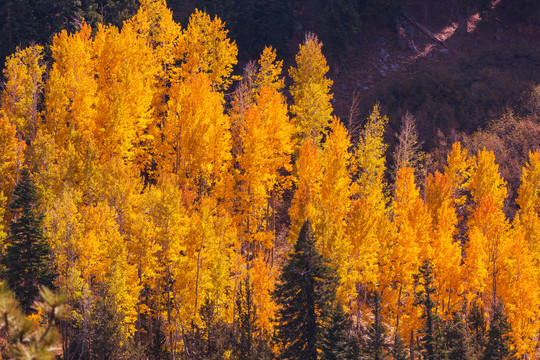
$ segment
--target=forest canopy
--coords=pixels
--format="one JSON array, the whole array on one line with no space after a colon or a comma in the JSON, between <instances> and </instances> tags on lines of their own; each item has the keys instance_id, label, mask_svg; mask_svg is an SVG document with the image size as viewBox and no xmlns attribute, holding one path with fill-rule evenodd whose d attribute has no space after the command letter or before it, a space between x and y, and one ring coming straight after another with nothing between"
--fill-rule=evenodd
<instances>
[{"instance_id":1,"label":"forest canopy","mask_svg":"<svg viewBox=\"0 0 540 360\"><path fill-rule=\"evenodd\" d=\"M307 33L286 76L275 49L267 47L237 75L238 49L221 19L196 9L184 25L177 22L164 0L141 0L139 8L118 25L82 21L76 29L57 31L49 48L37 44L19 49L7 57L4 69L5 83L0 96L0 228L2 278L8 281L27 316L38 324L47 323L48 309L30 306L39 300L39 286L52 286L64 294L72 314L59 323L64 358L236 359L307 358L385 358L421 355L427 358L486 359L533 355L537 351L540 320L540 153L537 142L523 143L515 184L509 188L495 153L480 145L509 139L504 119L460 142L452 142L435 172L429 165L431 155L423 152L413 116L405 115L391 155L386 138L389 120L377 103L358 130L334 116L328 63L322 52L323 43L313 33ZM507 116L522 128L539 129L538 87L530 95L528 111ZM310 355L296 358L294 338L300 336ZM305 324L293 322L308 308ZM22 253L30 260L12 260ZM18 273L36 274L27 280ZM305 276L313 268L319 276Z\"/></svg>"}]
</instances>

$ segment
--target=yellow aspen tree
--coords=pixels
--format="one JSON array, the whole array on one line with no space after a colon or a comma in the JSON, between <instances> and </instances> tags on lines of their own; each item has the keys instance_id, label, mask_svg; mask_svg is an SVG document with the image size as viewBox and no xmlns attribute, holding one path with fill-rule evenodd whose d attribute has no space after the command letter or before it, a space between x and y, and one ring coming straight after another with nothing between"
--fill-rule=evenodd
<instances>
[{"instance_id":1,"label":"yellow aspen tree","mask_svg":"<svg viewBox=\"0 0 540 360\"><path fill-rule=\"evenodd\" d=\"M479 204L484 197L490 197L493 201L495 206L502 208L503 203L507 196L506 182L501 176L498 169L499 167L495 162L494 152L484 149L479 152L477 156L473 158L470 171L470 176L465 185L466 189L470 190L472 198L475 204Z\"/></svg>"},{"instance_id":2,"label":"yellow aspen tree","mask_svg":"<svg viewBox=\"0 0 540 360\"><path fill-rule=\"evenodd\" d=\"M360 135L357 147L354 152L351 168L357 179L353 186L354 198L352 202L352 209L349 221L350 235L355 251L359 251L358 255L362 258L361 262L365 265L365 261L372 266L376 263L376 256L381 239L378 236L379 224L388 220L387 216L384 174L386 170L386 162L385 153L387 146L384 142L385 127L388 122L388 117L381 115L377 104L369 117ZM368 264L362 281L368 283L376 283L375 269L368 270L370 266Z\"/></svg>"},{"instance_id":3,"label":"yellow aspen tree","mask_svg":"<svg viewBox=\"0 0 540 360\"><path fill-rule=\"evenodd\" d=\"M461 244L454 237L457 232L457 225L458 221L453 196L452 185L446 176L436 171L434 175L430 174L427 179L426 192L426 202L433 221L431 232L430 255L429 260L433 267L434 279L438 291L435 295L442 317L446 318L451 317L459 304L460 296L463 291L461 268L462 254Z\"/></svg>"},{"instance_id":4,"label":"yellow aspen tree","mask_svg":"<svg viewBox=\"0 0 540 360\"><path fill-rule=\"evenodd\" d=\"M148 179L156 180L157 176L155 165L158 145L164 119L166 115L168 95L171 83L177 76L176 64L180 59L178 49L183 37L181 26L173 20L172 11L167 6L165 0L142 0L136 15L123 26L130 26L149 44L156 59L157 64L155 89L152 104L154 110L151 115L152 120L145 132L145 136L137 145L138 150L135 162Z\"/></svg>"},{"instance_id":5,"label":"yellow aspen tree","mask_svg":"<svg viewBox=\"0 0 540 360\"><path fill-rule=\"evenodd\" d=\"M314 232L317 233L317 229L315 225L320 223L322 213L319 204L321 193L322 169L322 161L319 146L310 138L306 138L303 142L299 150L299 155L296 161L296 190L289 210L289 214L291 221L291 225L289 231L289 241L294 242L298 237L303 222L309 219L314 226Z\"/></svg>"},{"instance_id":6,"label":"yellow aspen tree","mask_svg":"<svg viewBox=\"0 0 540 360\"><path fill-rule=\"evenodd\" d=\"M293 120L296 128L295 135L298 139L300 146L304 138L310 137L314 141L318 142L332 119L331 114L333 110L330 101L334 96L329 92L332 85L332 80L326 77L329 68L321 50L322 44L314 34L308 33L296 56L296 67L290 67L289 74L293 81L290 90L294 103L291 107L291 111L294 116Z\"/></svg>"},{"instance_id":7,"label":"yellow aspen tree","mask_svg":"<svg viewBox=\"0 0 540 360\"><path fill-rule=\"evenodd\" d=\"M276 91L285 100L284 96L281 92L284 85L284 81L281 75L282 71L282 61L276 61L276 57L275 50L267 46L263 51L258 62L259 66L258 68L254 62L250 62L245 66L243 76L234 93L231 103L231 108L228 113L231 118L231 131L233 142L233 157L242 153L242 142L241 133L244 126L244 115L248 108L252 107L256 98L263 88L270 88Z\"/></svg>"},{"instance_id":8,"label":"yellow aspen tree","mask_svg":"<svg viewBox=\"0 0 540 360\"><path fill-rule=\"evenodd\" d=\"M174 21L172 11L168 9L165 0L141 0L139 8L136 14L126 22L126 25L132 27L141 36L145 38L153 50L161 67L161 72L159 76L170 80L170 74L167 73L172 70L172 67L178 59L177 49L182 38L181 26Z\"/></svg>"},{"instance_id":9,"label":"yellow aspen tree","mask_svg":"<svg viewBox=\"0 0 540 360\"><path fill-rule=\"evenodd\" d=\"M518 197L516 201L519 206L519 209L514 220L514 227L520 227L524 233L525 238L533 254L536 265L540 268L540 151L529 152L529 163L522 169L521 184L518 193Z\"/></svg>"},{"instance_id":10,"label":"yellow aspen tree","mask_svg":"<svg viewBox=\"0 0 540 360\"><path fill-rule=\"evenodd\" d=\"M193 320L198 324L200 320L198 310L207 297L215 303L218 317L228 321L232 321L231 305L234 286L232 277L229 271L237 250L236 245L236 234L230 216L217 206L215 199L205 198L198 207L188 210L187 219L187 233L176 245L169 250L180 249L180 255L171 254L167 257L173 260L174 266L171 267L171 275L174 280L174 298L179 324L185 326Z\"/></svg>"},{"instance_id":11,"label":"yellow aspen tree","mask_svg":"<svg viewBox=\"0 0 540 360\"><path fill-rule=\"evenodd\" d=\"M158 274L156 281L151 286L151 295L157 315L165 319L167 326L168 348L172 351L177 348L177 344L180 340L178 334L181 328L179 313L186 313L184 309L189 298L179 298L182 294L182 287L187 285L193 273L188 271L191 261L188 257L185 240L189 231L189 220L186 208L182 204L183 195L174 178L161 176L156 185L149 188L144 197L146 202L147 213L158 248L156 255L158 262L155 270ZM177 303L182 305L181 309L176 307ZM172 284L176 284L173 288Z\"/></svg>"},{"instance_id":12,"label":"yellow aspen tree","mask_svg":"<svg viewBox=\"0 0 540 360\"><path fill-rule=\"evenodd\" d=\"M352 186L353 195L351 202L351 209L348 221L347 234L351 243L350 261L351 265L349 277L353 278L356 283L356 295L350 295L353 309L358 319L368 313L367 295L370 291L381 290L378 286L381 267L385 262L382 244L393 237L390 233L391 225L389 221L384 176L386 165L385 153L387 146L384 142L385 127L388 122L388 118L380 114L380 109L377 104L373 110L360 133L357 146L353 153L351 168L353 175L357 180Z\"/></svg>"},{"instance_id":13,"label":"yellow aspen tree","mask_svg":"<svg viewBox=\"0 0 540 360\"><path fill-rule=\"evenodd\" d=\"M130 26L125 26L120 33L116 27L106 27L99 25L94 41L94 53L98 87L96 105L99 110L97 114L94 135L101 161L105 161L117 155L128 160L133 160L137 150L134 145L147 135L145 131L151 121L152 103L155 88L156 74L159 68L154 53L144 37L140 35Z\"/></svg>"},{"instance_id":14,"label":"yellow aspen tree","mask_svg":"<svg viewBox=\"0 0 540 360\"><path fill-rule=\"evenodd\" d=\"M160 168L162 172L174 174L179 185L185 191L200 194L207 191L213 191L218 186L220 196L224 196L223 189L227 185L231 153L230 125L228 116L224 115L223 102L223 95L212 90L211 82L207 74L192 74L181 84L174 84L171 91L166 120L164 125L161 148Z\"/></svg>"},{"instance_id":15,"label":"yellow aspen tree","mask_svg":"<svg viewBox=\"0 0 540 360\"><path fill-rule=\"evenodd\" d=\"M484 150L478 153L477 157L473 158L469 178L465 186L470 192L476 206L468 221L468 241L466 245L465 264L465 272L468 276L467 281L468 291L466 300L471 301L476 297L488 305L495 306L500 288L500 275L504 260L508 254L509 232L510 227L503 212L503 204L507 195L506 184L499 173L493 152Z\"/></svg>"},{"instance_id":16,"label":"yellow aspen tree","mask_svg":"<svg viewBox=\"0 0 540 360\"><path fill-rule=\"evenodd\" d=\"M279 92L284 89L284 81L282 75L282 70L283 60L276 61L276 51L271 47L265 47L262 52L259 61L258 59L259 68L254 80L254 85L256 89L261 89L265 87L269 87Z\"/></svg>"},{"instance_id":17,"label":"yellow aspen tree","mask_svg":"<svg viewBox=\"0 0 540 360\"><path fill-rule=\"evenodd\" d=\"M177 48L180 53L179 57L183 62L179 70L179 74L182 78L186 78L189 74L200 73L207 73L214 90L225 90L229 87L233 80L231 76L233 67L237 62L237 54L238 52L236 44L227 37L228 31L224 28L224 24L220 19L216 17L212 20L209 15L197 9L191 16L187 27L183 33L182 41Z\"/></svg>"},{"instance_id":18,"label":"yellow aspen tree","mask_svg":"<svg viewBox=\"0 0 540 360\"><path fill-rule=\"evenodd\" d=\"M19 49L7 58L3 72L6 79L5 87L0 97L1 108L5 114L16 127L18 132L24 140L32 141L35 137L39 128L42 115L40 108L41 97L43 90L43 78L46 66L43 63L43 47L39 45L35 45L23 49Z\"/></svg>"},{"instance_id":19,"label":"yellow aspen tree","mask_svg":"<svg viewBox=\"0 0 540 360\"><path fill-rule=\"evenodd\" d=\"M384 182L384 173L386 169L386 161L385 154L387 146L384 142L384 136L385 128L388 123L388 117L381 114L378 103L373 109L360 135L357 147L355 151L353 168L357 175L356 187L355 191L360 198L366 198L375 210L379 211L385 208L387 200L385 195Z\"/></svg>"},{"instance_id":20,"label":"yellow aspen tree","mask_svg":"<svg viewBox=\"0 0 540 360\"><path fill-rule=\"evenodd\" d=\"M105 285L109 290L122 317L121 326L123 335L130 337L134 334L137 315L136 310L141 287L137 285L137 271L128 261L129 256L125 244L125 239L120 233L115 219L116 215L113 209L105 204L99 203L95 206L86 206L82 211L82 218L84 219L82 236L73 243L77 261L75 266L79 270L83 285L87 290L99 284Z\"/></svg>"},{"instance_id":21,"label":"yellow aspen tree","mask_svg":"<svg viewBox=\"0 0 540 360\"><path fill-rule=\"evenodd\" d=\"M540 328L540 273L528 243L525 229L517 225L510 232L508 247L508 254L503 260L501 268L501 285L499 285L498 295L502 301L512 330L511 336L517 353L523 356L535 354L537 346L537 335Z\"/></svg>"},{"instance_id":22,"label":"yellow aspen tree","mask_svg":"<svg viewBox=\"0 0 540 360\"><path fill-rule=\"evenodd\" d=\"M97 84L93 58L93 41L91 37L92 28L83 22L79 31L70 35L65 30L55 36L51 47L52 55L54 62L50 71L45 90L45 100L46 110L44 131L53 136L57 144L62 147L67 147L69 142L74 144L79 152L83 152L94 131L97 113L96 102Z\"/></svg>"},{"instance_id":23,"label":"yellow aspen tree","mask_svg":"<svg viewBox=\"0 0 540 360\"><path fill-rule=\"evenodd\" d=\"M70 301L77 302L81 301L90 290L90 285L87 280L82 274L82 268L80 267L78 247L84 243L84 233L83 208L81 200L82 196L81 192L67 186L47 204L45 222L46 235L50 242L57 274L56 285L58 289L67 295ZM74 319L78 319L82 315L80 311L74 310L72 314ZM69 341L69 339L63 339L64 347Z\"/></svg>"},{"instance_id":24,"label":"yellow aspen tree","mask_svg":"<svg viewBox=\"0 0 540 360\"><path fill-rule=\"evenodd\" d=\"M317 245L320 251L337 269L338 274L349 289L342 288L337 290L342 297L354 293L354 284L348 276L350 268L349 257L351 250L351 244L347 232L347 220L351 207L351 198L352 194L351 187L352 180L349 171L351 156L349 149L351 145L347 129L341 123L338 118L334 118L323 149L321 161L322 168L320 201L318 205L321 209L322 214L318 224L314 221L317 237Z\"/></svg>"},{"instance_id":25,"label":"yellow aspen tree","mask_svg":"<svg viewBox=\"0 0 540 360\"><path fill-rule=\"evenodd\" d=\"M420 197L420 192L414 181L414 168L403 168L398 171L396 182L396 190L392 205L393 215L393 225L396 230L395 237L385 244L388 253L384 270L385 273L381 282L387 286L383 294L387 299L396 331L402 334L402 338L407 339L411 333L419 327L420 321L418 310L413 305L414 299L413 290L413 274L417 273L422 260L428 258L430 254L430 240L431 218L426 206Z\"/></svg>"},{"instance_id":26,"label":"yellow aspen tree","mask_svg":"<svg viewBox=\"0 0 540 360\"><path fill-rule=\"evenodd\" d=\"M540 152L536 152L529 152L529 162L522 170L521 183L516 201L519 206L519 210L513 220L512 227L512 250L505 266L505 276L511 290L509 291L505 300L509 321L512 327L516 348L520 354L533 353L537 344L535 337L540 327L540 251L539 247L540 231Z\"/></svg>"},{"instance_id":27,"label":"yellow aspen tree","mask_svg":"<svg viewBox=\"0 0 540 360\"><path fill-rule=\"evenodd\" d=\"M107 203L116 213L115 218L120 234L124 237L129 258L129 264L133 266L137 272L136 286L151 286L155 281L158 275L158 264L157 253L159 249L154 229L147 214L149 210L147 204L152 202L147 196L151 196L151 190L146 194L138 169L134 164L126 163L120 157L104 163L99 170L99 184L96 196L99 200ZM137 316L141 315L141 305Z\"/></svg>"},{"instance_id":28,"label":"yellow aspen tree","mask_svg":"<svg viewBox=\"0 0 540 360\"><path fill-rule=\"evenodd\" d=\"M24 162L24 151L26 147L25 143L17 137L15 125L11 123L6 115L0 111L0 174L2 174L0 178L0 192L7 198L11 196L14 187L17 182L19 173ZM2 222L3 216L0 219L0 223Z\"/></svg>"},{"instance_id":29,"label":"yellow aspen tree","mask_svg":"<svg viewBox=\"0 0 540 360\"><path fill-rule=\"evenodd\" d=\"M456 206L462 206L465 202L465 197L462 193L469 176L469 171L472 161L467 159L467 149L462 149L460 142L456 142L452 144L452 149L450 153L447 157L447 164L444 170L444 174L447 179L451 187L452 196L455 200Z\"/></svg>"},{"instance_id":30,"label":"yellow aspen tree","mask_svg":"<svg viewBox=\"0 0 540 360\"><path fill-rule=\"evenodd\" d=\"M276 277L276 268L264 260L263 256L258 256L252 261L250 270L253 287L253 305L256 307L257 315L255 322L256 327L261 331L263 336L269 336L273 335L274 325L272 321L275 317L276 312L278 308L272 296L275 287Z\"/></svg>"},{"instance_id":31,"label":"yellow aspen tree","mask_svg":"<svg viewBox=\"0 0 540 360\"><path fill-rule=\"evenodd\" d=\"M502 204L496 202L491 196L484 196L471 216L468 221L469 231L468 230L469 239L466 245L464 270L466 275L467 290L466 297L469 302L477 299L489 306L494 306L497 300L505 290L501 277L506 259L509 255L511 241L509 231L510 227L502 210Z\"/></svg>"},{"instance_id":32,"label":"yellow aspen tree","mask_svg":"<svg viewBox=\"0 0 540 360\"><path fill-rule=\"evenodd\" d=\"M237 154L236 161L238 167L236 177L238 198L239 202L237 206L238 216L238 222L247 236L246 241L261 245L265 249L271 249L273 245L274 232L272 218L280 188L287 187L286 180L279 172L280 168L291 171L292 135L293 127L288 116L287 106L283 95L270 87L264 86L255 98L255 103L245 111L242 125L239 130L239 134L241 145L241 151Z\"/></svg>"}]
</instances>

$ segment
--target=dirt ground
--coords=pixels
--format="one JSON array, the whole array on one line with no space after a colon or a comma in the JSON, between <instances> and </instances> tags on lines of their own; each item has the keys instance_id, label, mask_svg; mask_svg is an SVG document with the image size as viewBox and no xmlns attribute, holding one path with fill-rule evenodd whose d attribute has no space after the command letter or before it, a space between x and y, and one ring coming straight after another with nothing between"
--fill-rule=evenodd
<instances>
[{"instance_id":1,"label":"dirt ground","mask_svg":"<svg viewBox=\"0 0 540 360\"><path fill-rule=\"evenodd\" d=\"M483 20L477 12L469 14L467 36L461 36L456 33L457 25L457 17L452 8L452 1L432 2L428 19L424 18L422 1L410 0L405 5L404 12L427 29L437 38L443 42L446 47L432 39L416 26L407 21L403 23L409 42L408 50L400 50L397 33L389 29L375 29L363 34L357 41L358 55L341 61L330 62L331 68L329 75L334 81L333 91L335 113L343 120L348 119L354 95L361 97L370 93L379 83L390 79L397 74L410 76L422 70L426 65L450 63L460 56L476 49L498 45L514 45L519 43L536 47L540 46L540 24L523 24L509 18L498 18L494 13L488 14ZM497 7L497 0L492 5Z\"/></svg>"}]
</instances>

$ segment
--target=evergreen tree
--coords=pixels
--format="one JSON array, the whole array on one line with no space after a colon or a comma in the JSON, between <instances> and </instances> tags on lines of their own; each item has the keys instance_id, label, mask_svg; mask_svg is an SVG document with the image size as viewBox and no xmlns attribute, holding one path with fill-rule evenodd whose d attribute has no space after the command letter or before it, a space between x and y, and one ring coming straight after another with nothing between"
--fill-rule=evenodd
<instances>
[{"instance_id":1,"label":"evergreen tree","mask_svg":"<svg viewBox=\"0 0 540 360\"><path fill-rule=\"evenodd\" d=\"M165 333L163 330L163 325L161 319L155 316L153 321L154 323L154 334L150 345L149 352L151 359L156 360L169 360L169 352L167 348L166 337Z\"/></svg>"},{"instance_id":2,"label":"evergreen tree","mask_svg":"<svg viewBox=\"0 0 540 360\"><path fill-rule=\"evenodd\" d=\"M316 247L311 225L308 219L303 225L293 251L286 261L275 290L273 294L279 307L276 339L282 350L281 359L302 360L317 360L319 352L324 342L324 337L331 313L331 305L335 299L337 280L335 272L319 252Z\"/></svg>"},{"instance_id":3,"label":"evergreen tree","mask_svg":"<svg viewBox=\"0 0 540 360\"><path fill-rule=\"evenodd\" d=\"M331 313L329 326L326 329L324 336L322 345L323 359L326 360L345 360L354 358L355 350L355 344L351 329L352 329L352 322L345 312L343 308L340 304L336 304Z\"/></svg>"},{"instance_id":4,"label":"evergreen tree","mask_svg":"<svg viewBox=\"0 0 540 360\"><path fill-rule=\"evenodd\" d=\"M1 261L3 268L3 276L7 279L8 284L15 294L25 312L29 313L34 302L38 298L40 286L53 287L55 276L51 254L51 249L44 236L42 226L44 216L39 209L39 196L36 188L32 181L28 169L23 169L20 180L14 188L13 197L10 207L12 214L12 220L9 225L10 230L7 238L8 244L6 251Z\"/></svg>"},{"instance_id":5,"label":"evergreen tree","mask_svg":"<svg viewBox=\"0 0 540 360\"><path fill-rule=\"evenodd\" d=\"M394 342L392 350L392 354L393 360L408 360L407 351L404 341L401 338L399 334L395 334Z\"/></svg>"},{"instance_id":6,"label":"evergreen tree","mask_svg":"<svg viewBox=\"0 0 540 360\"><path fill-rule=\"evenodd\" d=\"M366 351L369 355L369 359L376 360L382 360L385 358L384 353L384 344L386 337L386 330L382 322L381 315L381 298L379 292L375 291L372 296L372 300L373 314L374 317L373 322L368 329L366 345Z\"/></svg>"},{"instance_id":7,"label":"evergreen tree","mask_svg":"<svg viewBox=\"0 0 540 360\"><path fill-rule=\"evenodd\" d=\"M199 315L201 319L201 327L194 323L191 324L191 328L184 335L184 347L181 359L198 360L214 360L223 359L225 353L232 352L233 345L231 338L232 329L222 320L218 318L215 302L208 297L206 297L204 302L199 310Z\"/></svg>"},{"instance_id":8,"label":"evergreen tree","mask_svg":"<svg viewBox=\"0 0 540 360\"><path fill-rule=\"evenodd\" d=\"M511 328L505 315L501 304L496 304L491 321L487 337L486 347L483 355L482 360L502 360L515 359L515 351L512 350L511 345L511 340L510 336Z\"/></svg>"},{"instance_id":9,"label":"evergreen tree","mask_svg":"<svg viewBox=\"0 0 540 360\"><path fill-rule=\"evenodd\" d=\"M415 299L414 306L420 306L423 312L422 318L425 322L425 327L420 330L424 335L421 339L423 347L425 351L425 358L429 360L441 359L440 349L441 335L439 329L439 320L435 311L436 305L434 298L437 290L434 284L433 273L433 269L429 260L425 259L423 263L419 268L419 274L413 274L415 291L414 292Z\"/></svg>"},{"instance_id":10,"label":"evergreen tree","mask_svg":"<svg viewBox=\"0 0 540 360\"><path fill-rule=\"evenodd\" d=\"M248 274L240 286L237 297L236 304L238 313L237 322L237 327L239 334L238 342L235 350L235 354L238 359L244 359L249 360L254 359L253 346L256 315L256 310L253 303L252 293L253 288Z\"/></svg>"},{"instance_id":11,"label":"evergreen tree","mask_svg":"<svg viewBox=\"0 0 540 360\"><path fill-rule=\"evenodd\" d=\"M466 360L473 359L473 350L471 337L466 324L462 316L457 312L455 312L453 318L445 323L443 330L444 345L443 346L447 360Z\"/></svg>"},{"instance_id":12,"label":"evergreen tree","mask_svg":"<svg viewBox=\"0 0 540 360\"><path fill-rule=\"evenodd\" d=\"M483 309L477 302L473 302L470 310L467 316L467 323L469 331L470 331L471 343L474 358L479 358L483 352L484 347L486 342L486 322Z\"/></svg>"},{"instance_id":13,"label":"evergreen tree","mask_svg":"<svg viewBox=\"0 0 540 360\"><path fill-rule=\"evenodd\" d=\"M58 320L64 320L69 317L69 309L65 306L66 296L62 294L55 293L45 287L40 290L41 301L38 303L43 312L44 318L48 320L46 324L41 323L37 324L32 321L29 317L25 316L14 295L3 280L0 284L0 311L2 314L0 321L0 331L2 335L2 340L7 342L8 346L7 349L0 349L0 359L23 359L44 360L56 358L51 349L54 345L58 344L59 336L56 326Z\"/></svg>"}]
</instances>

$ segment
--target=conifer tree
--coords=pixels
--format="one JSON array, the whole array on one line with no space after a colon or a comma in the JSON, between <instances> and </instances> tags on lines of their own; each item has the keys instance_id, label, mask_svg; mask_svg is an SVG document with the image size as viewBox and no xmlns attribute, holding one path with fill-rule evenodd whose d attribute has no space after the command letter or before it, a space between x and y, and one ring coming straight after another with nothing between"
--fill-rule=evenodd
<instances>
[{"instance_id":1,"label":"conifer tree","mask_svg":"<svg viewBox=\"0 0 540 360\"><path fill-rule=\"evenodd\" d=\"M279 281L274 292L274 296L280 308L278 312L277 343L282 348L280 359L303 360L318 360L331 313L331 305L335 298L337 279L335 272L318 252L312 230L311 224L308 219L303 225L293 251L285 262Z\"/></svg>"},{"instance_id":2,"label":"conifer tree","mask_svg":"<svg viewBox=\"0 0 540 360\"><path fill-rule=\"evenodd\" d=\"M1 261L4 268L3 277L7 279L8 284L15 294L25 312L29 313L33 304L39 294L39 288L43 286L52 287L55 276L52 263L50 247L43 234L43 215L39 209L39 196L36 188L32 181L28 170L24 168L20 179L14 189L13 198L10 207L13 216L9 228L9 233L7 240L9 244Z\"/></svg>"},{"instance_id":3,"label":"conifer tree","mask_svg":"<svg viewBox=\"0 0 540 360\"><path fill-rule=\"evenodd\" d=\"M471 335L471 343L473 351L474 358L480 358L486 343L486 321L483 307L475 301L472 304L467 316L466 322L468 326L468 329Z\"/></svg>"},{"instance_id":4,"label":"conifer tree","mask_svg":"<svg viewBox=\"0 0 540 360\"><path fill-rule=\"evenodd\" d=\"M392 354L393 360L406 360L408 359L407 352L404 341L403 341L400 336L398 332L395 336L392 350Z\"/></svg>"},{"instance_id":5,"label":"conifer tree","mask_svg":"<svg viewBox=\"0 0 540 360\"><path fill-rule=\"evenodd\" d=\"M386 330L382 322L381 305L381 297L378 291L375 291L372 296L373 321L371 325L368 329L367 335L366 348L368 354L368 358L372 360L381 360L385 359L384 350L384 344L386 337Z\"/></svg>"},{"instance_id":6,"label":"conifer tree","mask_svg":"<svg viewBox=\"0 0 540 360\"><path fill-rule=\"evenodd\" d=\"M237 320L238 338L236 345L235 354L238 359L244 359L248 360L255 359L254 355L254 338L256 315L256 309L253 303L253 287L248 274L241 284L237 294L236 307L237 305L238 316Z\"/></svg>"},{"instance_id":7,"label":"conifer tree","mask_svg":"<svg viewBox=\"0 0 540 360\"><path fill-rule=\"evenodd\" d=\"M346 360L354 358L355 350L355 342L351 332L352 322L341 305L338 302L332 309L329 320L329 325L326 329L323 340L322 349L323 356L321 357L325 360Z\"/></svg>"},{"instance_id":8,"label":"conifer tree","mask_svg":"<svg viewBox=\"0 0 540 360\"><path fill-rule=\"evenodd\" d=\"M420 330L424 335L421 339L422 344L425 351L425 358L429 360L433 360L441 358L440 349L440 333L438 327L438 318L436 312L436 308L435 295L437 290L434 285L433 270L432 265L426 258L423 263L419 268L419 273L413 275L415 288L414 294L415 300L414 305L421 307L423 313L422 318L425 322L425 327Z\"/></svg>"},{"instance_id":9,"label":"conifer tree","mask_svg":"<svg viewBox=\"0 0 540 360\"><path fill-rule=\"evenodd\" d=\"M501 360L514 359L515 355L511 348L511 338L510 336L511 328L506 316L503 311L502 304L496 304L490 324L489 330L487 334L487 338L485 351L481 360Z\"/></svg>"},{"instance_id":10,"label":"conifer tree","mask_svg":"<svg viewBox=\"0 0 540 360\"><path fill-rule=\"evenodd\" d=\"M442 331L443 335L443 346L447 360L474 360L471 335L467 328L465 321L459 312L455 312L452 319L445 322L444 327Z\"/></svg>"}]
</instances>

